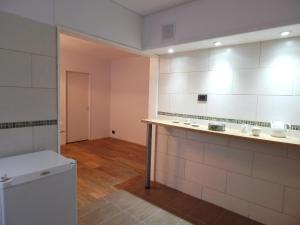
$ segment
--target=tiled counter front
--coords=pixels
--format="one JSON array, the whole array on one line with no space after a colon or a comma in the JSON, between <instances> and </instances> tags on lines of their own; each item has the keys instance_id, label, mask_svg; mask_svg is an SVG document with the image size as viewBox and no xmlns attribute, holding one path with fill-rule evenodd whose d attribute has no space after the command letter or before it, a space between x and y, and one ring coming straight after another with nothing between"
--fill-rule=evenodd
<instances>
[{"instance_id":1,"label":"tiled counter front","mask_svg":"<svg viewBox=\"0 0 300 225\"><path fill-rule=\"evenodd\" d=\"M268 225L300 225L300 147L290 147L284 144L278 144L259 142L231 137L219 136L207 134L201 134L174 128L170 128L158 127L157 136L157 147L155 177L156 181L196 197L215 204Z\"/></svg>"}]
</instances>

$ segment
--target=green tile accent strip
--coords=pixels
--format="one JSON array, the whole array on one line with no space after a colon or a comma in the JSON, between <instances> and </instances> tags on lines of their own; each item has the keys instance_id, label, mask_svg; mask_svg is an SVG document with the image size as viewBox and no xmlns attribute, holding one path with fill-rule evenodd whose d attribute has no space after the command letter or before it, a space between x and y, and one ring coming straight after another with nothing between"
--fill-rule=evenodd
<instances>
[{"instance_id":1,"label":"green tile accent strip","mask_svg":"<svg viewBox=\"0 0 300 225\"><path fill-rule=\"evenodd\" d=\"M295 130L300 131L300 125L291 125L291 130Z\"/></svg>"},{"instance_id":2,"label":"green tile accent strip","mask_svg":"<svg viewBox=\"0 0 300 225\"><path fill-rule=\"evenodd\" d=\"M227 118L223 118L206 116L197 115L183 114L174 113L158 111L158 115L170 116L191 119L205 120L212 121L216 121L229 123L240 124L246 124L255 126L266 127L270 128L272 123L268 122L255 121L247 120L231 119ZM291 125L289 129L291 130L295 130L299 131L300 129L300 125Z\"/></svg>"},{"instance_id":3,"label":"green tile accent strip","mask_svg":"<svg viewBox=\"0 0 300 225\"><path fill-rule=\"evenodd\" d=\"M43 120L39 121L30 121L16 122L12 122L0 123L0 129L7 129L20 128L29 127L44 126L57 125L57 120Z\"/></svg>"}]
</instances>

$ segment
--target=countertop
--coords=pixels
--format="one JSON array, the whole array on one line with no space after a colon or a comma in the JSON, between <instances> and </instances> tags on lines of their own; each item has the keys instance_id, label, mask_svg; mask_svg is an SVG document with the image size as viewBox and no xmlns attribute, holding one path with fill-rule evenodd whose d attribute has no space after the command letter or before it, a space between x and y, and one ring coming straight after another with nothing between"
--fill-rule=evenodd
<instances>
[{"instance_id":1,"label":"countertop","mask_svg":"<svg viewBox=\"0 0 300 225\"><path fill-rule=\"evenodd\" d=\"M244 134L237 130L226 129L226 131L214 131L208 130L207 126L201 125L197 126L199 127L194 127L190 125L186 125L181 122L179 123L175 123L169 120L159 119L143 119L142 122L149 124L159 125L169 127L184 129L191 131L202 133L215 134L213 135L227 136L241 138L253 140L263 141L266 142L279 143L300 146L300 138L293 137L279 138L273 137L268 134L263 133L259 136L254 136L250 134Z\"/></svg>"}]
</instances>

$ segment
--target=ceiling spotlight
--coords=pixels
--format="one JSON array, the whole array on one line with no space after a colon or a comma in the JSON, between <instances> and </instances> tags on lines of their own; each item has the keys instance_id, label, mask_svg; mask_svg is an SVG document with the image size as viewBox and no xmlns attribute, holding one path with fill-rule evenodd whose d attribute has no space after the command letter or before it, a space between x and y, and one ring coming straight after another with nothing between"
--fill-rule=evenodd
<instances>
[{"instance_id":1,"label":"ceiling spotlight","mask_svg":"<svg viewBox=\"0 0 300 225\"><path fill-rule=\"evenodd\" d=\"M215 47L220 46L223 44L221 42L217 41L218 42L214 42L214 46L217 46Z\"/></svg>"},{"instance_id":2,"label":"ceiling spotlight","mask_svg":"<svg viewBox=\"0 0 300 225\"><path fill-rule=\"evenodd\" d=\"M168 53L170 54L174 53L174 49L170 48L169 50L168 48Z\"/></svg>"},{"instance_id":3,"label":"ceiling spotlight","mask_svg":"<svg viewBox=\"0 0 300 225\"><path fill-rule=\"evenodd\" d=\"M292 33L289 31L284 31L279 34L283 37L288 36Z\"/></svg>"}]
</instances>

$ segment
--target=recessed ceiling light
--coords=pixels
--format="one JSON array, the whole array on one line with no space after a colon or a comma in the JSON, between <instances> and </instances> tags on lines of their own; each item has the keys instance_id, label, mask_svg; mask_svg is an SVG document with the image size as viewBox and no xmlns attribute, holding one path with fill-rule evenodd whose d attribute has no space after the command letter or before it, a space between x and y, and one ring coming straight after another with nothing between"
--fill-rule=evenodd
<instances>
[{"instance_id":1,"label":"recessed ceiling light","mask_svg":"<svg viewBox=\"0 0 300 225\"><path fill-rule=\"evenodd\" d=\"M168 48L168 53L170 54L174 53L174 49L170 48L169 50Z\"/></svg>"},{"instance_id":2,"label":"recessed ceiling light","mask_svg":"<svg viewBox=\"0 0 300 225\"><path fill-rule=\"evenodd\" d=\"M292 33L289 31L284 31L279 34L283 37L288 36Z\"/></svg>"},{"instance_id":3,"label":"recessed ceiling light","mask_svg":"<svg viewBox=\"0 0 300 225\"><path fill-rule=\"evenodd\" d=\"M221 42L217 41L218 42L214 42L214 46L221 46L223 44Z\"/></svg>"}]
</instances>

